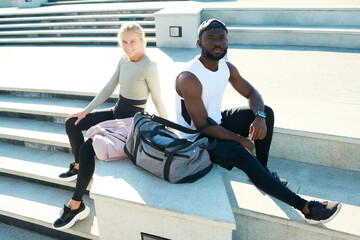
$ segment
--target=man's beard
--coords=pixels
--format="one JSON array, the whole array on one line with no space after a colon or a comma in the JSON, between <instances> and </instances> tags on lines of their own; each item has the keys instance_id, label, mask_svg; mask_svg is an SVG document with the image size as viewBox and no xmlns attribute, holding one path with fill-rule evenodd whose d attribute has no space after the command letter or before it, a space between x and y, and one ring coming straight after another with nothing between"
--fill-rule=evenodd
<instances>
[{"instance_id":1,"label":"man's beard","mask_svg":"<svg viewBox=\"0 0 360 240\"><path fill-rule=\"evenodd\" d=\"M227 46L224 50L224 51L221 55L217 56L213 55L211 52L204 48L201 49L201 55L202 55L207 58L213 60L219 60L223 58L227 53Z\"/></svg>"}]
</instances>

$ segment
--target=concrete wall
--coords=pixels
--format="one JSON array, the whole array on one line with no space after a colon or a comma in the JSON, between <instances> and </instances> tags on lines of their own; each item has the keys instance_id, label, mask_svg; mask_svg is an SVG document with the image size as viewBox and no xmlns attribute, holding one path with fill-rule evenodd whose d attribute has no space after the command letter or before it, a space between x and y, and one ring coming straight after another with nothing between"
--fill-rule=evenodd
<instances>
[{"instance_id":1,"label":"concrete wall","mask_svg":"<svg viewBox=\"0 0 360 240\"><path fill-rule=\"evenodd\" d=\"M0 0L0 8L16 7L17 7L18 3L17 4L17 0Z\"/></svg>"},{"instance_id":2,"label":"concrete wall","mask_svg":"<svg viewBox=\"0 0 360 240\"><path fill-rule=\"evenodd\" d=\"M157 46L160 47L196 48L197 34L197 29L200 24L201 14L201 8L183 9L174 9L168 8L159 11L154 14L155 18L156 31L157 41ZM170 37L170 27L181 27L181 37Z\"/></svg>"}]
</instances>

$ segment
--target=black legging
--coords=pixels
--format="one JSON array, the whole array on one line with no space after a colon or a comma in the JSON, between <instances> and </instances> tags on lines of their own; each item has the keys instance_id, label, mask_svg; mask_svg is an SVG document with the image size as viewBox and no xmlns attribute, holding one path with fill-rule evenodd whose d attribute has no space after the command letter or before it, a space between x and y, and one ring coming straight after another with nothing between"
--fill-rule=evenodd
<instances>
[{"instance_id":1,"label":"black legging","mask_svg":"<svg viewBox=\"0 0 360 240\"><path fill-rule=\"evenodd\" d=\"M233 167L236 167L245 172L253 183L257 187L268 194L288 204L301 211L304 207L307 201L303 199L288 189L279 181L274 178L267 170L267 162L272 138L274 121L274 115L272 109L266 106L265 108L267 129L267 136L262 140L255 140L256 153L256 157L241 145L233 141L225 140L217 140L217 147L209 151L210 157L213 162L229 170ZM248 136L250 124L254 121L255 116L251 109L247 108L237 108L228 110L222 112L222 121L221 126L231 131L246 137Z\"/></svg>"},{"instance_id":2,"label":"black legging","mask_svg":"<svg viewBox=\"0 0 360 240\"><path fill-rule=\"evenodd\" d=\"M83 130L87 130L91 127L99 123L107 120L120 119L124 118L133 117L136 113L145 110L142 108L136 107L122 103L119 100L114 108L96 111L90 113L84 118L76 125L74 124L77 118L73 118L69 119L66 123L66 132L69 138L70 144L75 158L75 162L79 164L79 169L76 186L75 192L72 199L77 201L81 201L83 196L90 181L94 172L95 166L95 153L92 144L92 139L90 138L84 143L84 137L82 133Z\"/></svg>"}]
</instances>

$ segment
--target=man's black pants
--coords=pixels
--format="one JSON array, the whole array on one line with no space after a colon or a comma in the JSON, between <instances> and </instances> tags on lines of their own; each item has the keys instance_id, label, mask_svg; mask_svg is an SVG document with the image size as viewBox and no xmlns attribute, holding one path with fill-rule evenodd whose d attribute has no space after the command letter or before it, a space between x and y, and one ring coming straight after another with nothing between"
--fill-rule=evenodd
<instances>
[{"instance_id":1,"label":"man's black pants","mask_svg":"<svg viewBox=\"0 0 360 240\"><path fill-rule=\"evenodd\" d=\"M256 157L245 148L237 142L229 140L217 140L217 147L209 151L211 161L229 170L236 167L245 172L253 183L257 187L268 194L288 204L301 211L305 207L306 201L291 191L269 173L267 169L267 162L272 138L274 122L274 114L271 108L267 106L265 107L267 130L267 136L262 140L255 140ZM222 119L221 126L229 130L242 136L247 137L249 133L249 127L254 120L255 116L251 109L247 107L242 108L238 108L222 111Z\"/></svg>"}]
</instances>

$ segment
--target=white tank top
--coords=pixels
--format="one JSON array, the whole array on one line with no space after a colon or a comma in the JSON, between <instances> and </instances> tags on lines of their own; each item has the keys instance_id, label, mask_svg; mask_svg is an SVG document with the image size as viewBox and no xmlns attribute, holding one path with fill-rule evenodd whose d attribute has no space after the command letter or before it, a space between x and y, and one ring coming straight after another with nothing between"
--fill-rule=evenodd
<instances>
[{"instance_id":1,"label":"white tank top","mask_svg":"<svg viewBox=\"0 0 360 240\"><path fill-rule=\"evenodd\" d=\"M193 73L198 79L202 85L202 91L201 98L207 111L209 117L211 118L219 124L221 123L221 108L223 95L230 76L230 72L228 67L224 59L219 60L218 70L214 72L204 67L198 58L200 56L197 56L187 64L184 70ZM186 121L187 117L184 118L187 112L184 103L182 104L183 98L176 93L175 100L175 107L177 120L178 124L192 129L196 129L194 124L192 120L191 120L190 124ZM186 138L192 141L196 139L199 134L187 134L179 131L179 133L182 138Z\"/></svg>"}]
</instances>

